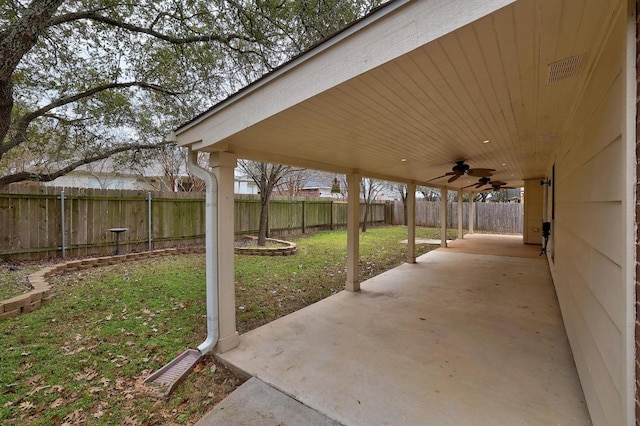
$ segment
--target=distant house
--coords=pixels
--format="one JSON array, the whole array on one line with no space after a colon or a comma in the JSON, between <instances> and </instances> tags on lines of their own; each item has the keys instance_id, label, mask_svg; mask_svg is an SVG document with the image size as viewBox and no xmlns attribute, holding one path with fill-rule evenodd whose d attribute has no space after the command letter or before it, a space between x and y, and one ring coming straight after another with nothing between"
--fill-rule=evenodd
<instances>
[{"instance_id":1,"label":"distant house","mask_svg":"<svg viewBox=\"0 0 640 426\"><path fill-rule=\"evenodd\" d=\"M45 186L66 187L97 189L132 190L165 191L170 191L174 190L170 181L164 174L159 164L153 164L142 167L138 170L116 165L111 158L84 165L79 167L73 171L50 182L43 183Z\"/></svg>"},{"instance_id":2,"label":"distant house","mask_svg":"<svg viewBox=\"0 0 640 426\"><path fill-rule=\"evenodd\" d=\"M252 195L259 194L259 190L257 185L252 179L247 176L237 167L234 171L234 194L243 194Z\"/></svg>"},{"instance_id":3,"label":"distant house","mask_svg":"<svg viewBox=\"0 0 640 426\"><path fill-rule=\"evenodd\" d=\"M192 178L187 172L185 167L180 167L173 179L165 175L163 168L160 163L154 163L134 169L116 165L110 158L82 166L75 170L52 181L43 183L44 186L77 188L100 189L127 190L158 191L178 191L191 190L191 186L189 182ZM239 194L259 194L258 188L254 181L243 174L240 170L236 168L234 179L234 193Z\"/></svg>"},{"instance_id":4,"label":"distant house","mask_svg":"<svg viewBox=\"0 0 640 426\"><path fill-rule=\"evenodd\" d=\"M328 185L324 182L316 181L312 181L307 183L299 193L298 196L313 197L323 197L332 198L337 194L331 194L331 184Z\"/></svg>"}]
</instances>

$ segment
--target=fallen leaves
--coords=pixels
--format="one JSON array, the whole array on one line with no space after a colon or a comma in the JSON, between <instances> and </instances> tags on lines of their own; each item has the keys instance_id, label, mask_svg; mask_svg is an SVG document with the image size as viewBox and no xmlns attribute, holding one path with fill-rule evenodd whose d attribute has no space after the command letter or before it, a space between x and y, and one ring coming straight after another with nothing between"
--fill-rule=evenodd
<instances>
[{"instance_id":1,"label":"fallen leaves","mask_svg":"<svg viewBox=\"0 0 640 426\"><path fill-rule=\"evenodd\" d=\"M63 421L62 426L73 426L80 425L84 424L86 420L82 414L80 409L77 409L68 414L63 418L64 422Z\"/></svg>"},{"instance_id":2,"label":"fallen leaves","mask_svg":"<svg viewBox=\"0 0 640 426\"><path fill-rule=\"evenodd\" d=\"M49 407L53 409L57 408L63 405L65 401L64 398L58 398L50 404Z\"/></svg>"},{"instance_id":3,"label":"fallen leaves","mask_svg":"<svg viewBox=\"0 0 640 426\"><path fill-rule=\"evenodd\" d=\"M30 401L24 401L19 404L19 408L24 411L27 410L29 410L35 407L35 405Z\"/></svg>"},{"instance_id":4,"label":"fallen leaves","mask_svg":"<svg viewBox=\"0 0 640 426\"><path fill-rule=\"evenodd\" d=\"M68 297L71 303L55 317L44 318L37 326L24 327L24 334L4 345L5 352L9 350L12 357L11 374L0 389L2 418L0 424L49 424L73 426L87 424L118 424L125 425L176 424L192 425L204 411L231 390L229 385L213 385L221 373L209 374L213 359L200 366L172 398L162 400L150 399L150 390L142 383L145 377L172 358L173 350L180 351L196 336L201 336L205 322L191 315L186 322L173 322L175 315L184 315L180 311L201 305L199 299L182 300L183 295L169 299L164 296L157 300L146 294L129 298L126 304L120 304L119 298L110 293L114 286L89 288L90 280L86 279L81 287L70 273L68 282L59 277L54 284L61 290L56 303L62 303ZM115 301L104 306L93 301L97 294L100 301L108 298ZM166 350L175 341L179 347ZM153 262L150 267L155 270L157 266ZM188 335L188 342L181 341ZM199 380L196 387L192 381ZM97 274L94 269L89 274Z\"/></svg>"},{"instance_id":5,"label":"fallen leaves","mask_svg":"<svg viewBox=\"0 0 640 426\"><path fill-rule=\"evenodd\" d=\"M90 368L86 368L81 372L79 372L75 375L74 380L79 381L92 381L98 374L99 373L95 370Z\"/></svg>"},{"instance_id":6,"label":"fallen leaves","mask_svg":"<svg viewBox=\"0 0 640 426\"><path fill-rule=\"evenodd\" d=\"M26 394L28 396L32 396L42 390L46 389L50 387L49 385L45 385L41 386L38 386L34 388Z\"/></svg>"},{"instance_id":7,"label":"fallen leaves","mask_svg":"<svg viewBox=\"0 0 640 426\"><path fill-rule=\"evenodd\" d=\"M41 380L44 377L41 375L37 375L25 379L24 382L24 386L30 387L31 386L32 386Z\"/></svg>"},{"instance_id":8,"label":"fallen leaves","mask_svg":"<svg viewBox=\"0 0 640 426\"><path fill-rule=\"evenodd\" d=\"M98 406L95 410L90 416L96 419L99 419L105 415L105 413L104 409L106 408L104 404L100 403Z\"/></svg>"},{"instance_id":9,"label":"fallen leaves","mask_svg":"<svg viewBox=\"0 0 640 426\"><path fill-rule=\"evenodd\" d=\"M45 395L49 395L55 393L61 393L64 389L64 387L59 385L55 385L48 389L49 390L45 391Z\"/></svg>"}]
</instances>

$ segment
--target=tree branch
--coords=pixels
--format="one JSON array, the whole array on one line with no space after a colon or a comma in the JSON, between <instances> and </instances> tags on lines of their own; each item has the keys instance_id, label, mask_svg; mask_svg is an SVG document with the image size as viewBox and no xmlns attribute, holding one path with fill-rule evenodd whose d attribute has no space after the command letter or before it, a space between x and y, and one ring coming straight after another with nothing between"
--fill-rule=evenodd
<instances>
[{"instance_id":1,"label":"tree branch","mask_svg":"<svg viewBox=\"0 0 640 426\"><path fill-rule=\"evenodd\" d=\"M26 132L28 127L35 119L45 115L50 111L54 109L77 101L107 90L134 87L138 87L157 91L171 95L177 95L177 92L173 92L156 84L133 81L135 82L112 83L102 85L94 87L84 92L60 98L41 108L32 112L25 114L18 122L16 126L16 134L7 142L0 145L0 158L11 149L23 143L26 139Z\"/></svg>"},{"instance_id":2,"label":"tree branch","mask_svg":"<svg viewBox=\"0 0 640 426\"><path fill-rule=\"evenodd\" d=\"M93 156L84 158L77 160L62 168L52 173L41 173L25 171L0 177L0 189L10 184L25 181L49 182L74 170L80 166L110 157L115 154L131 150L156 149L172 143L167 141L157 144L136 144L117 147Z\"/></svg>"},{"instance_id":3,"label":"tree branch","mask_svg":"<svg viewBox=\"0 0 640 426\"><path fill-rule=\"evenodd\" d=\"M178 45L200 42L218 42L227 45L234 40L241 40L249 42L253 42L254 40L240 34L231 34L223 36L215 34L187 37L177 37L165 34L155 30L151 27L147 28L119 21L110 17L101 15L92 11L85 11L62 15L55 17L50 21L50 25L54 26L78 20L89 20L106 24L115 27L121 28L133 32L146 34L170 43ZM153 26L156 22L154 21Z\"/></svg>"},{"instance_id":4,"label":"tree branch","mask_svg":"<svg viewBox=\"0 0 640 426\"><path fill-rule=\"evenodd\" d=\"M0 34L0 141L3 141L11 126L11 112L13 108L13 85L10 78L25 54L30 51L47 28L47 22L64 0L33 0L28 8L24 10L19 20L14 24L10 25L8 29Z\"/></svg>"}]
</instances>

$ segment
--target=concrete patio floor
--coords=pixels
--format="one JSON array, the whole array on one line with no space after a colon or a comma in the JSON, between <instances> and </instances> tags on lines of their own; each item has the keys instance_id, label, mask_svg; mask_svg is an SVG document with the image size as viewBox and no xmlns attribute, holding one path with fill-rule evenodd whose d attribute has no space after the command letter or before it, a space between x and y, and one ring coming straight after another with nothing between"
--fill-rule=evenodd
<instances>
[{"instance_id":1,"label":"concrete patio floor","mask_svg":"<svg viewBox=\"0 0 640 426\"><path fill-rule=\"evenodd\" d=\"M475 234L450 243L450 248L435 250L420 257L416 264L406 264L364 282L360 293L343 292L240 336L240 347L218 356L228 365L260 380L331 419L347 425L591 425L564 329L546 259L537 256L541 246L524 246L521 237L484 236Z\"/></svg>"}]
</instances>

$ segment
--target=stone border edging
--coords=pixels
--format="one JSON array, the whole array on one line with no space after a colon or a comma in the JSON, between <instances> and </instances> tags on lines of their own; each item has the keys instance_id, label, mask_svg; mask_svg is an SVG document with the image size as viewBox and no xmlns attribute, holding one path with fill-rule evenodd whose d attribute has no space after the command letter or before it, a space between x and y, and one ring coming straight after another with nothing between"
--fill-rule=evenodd
<instances>
[{"instance_id":1,"label":"stone border edging","mask_svg":"<svg viewBox=\"0 0 640 426\"><path fill-rule=\"evenodd\" d=\"M282 244L282 247L234 247L234 253L241 255L277 256L286 256L295 254L297 250L297 245L291 242L277 239L267 238L266 241ZM244 236L244 238L256 240L259 238L252 236Z\"/></svg>"},{"instance_id":2,"label":"stone border edging","mask_svg":"<svg viewBox=\"0 0 640 426\"><path fill-rule=\"evenodd\" d=\"M28 313L40 308L42 304L47 302L52 298L51 287L48 281L50 277L95 267L112 265L126 261L139 260L168 255L201 253L205 252L205 247L187 247L183 248L172 248L110 256L69 261L43 268L27 277L32 290L26 293L0 302L0 320L11 318L24 313Z\"/></svg>"}]
</instances>

